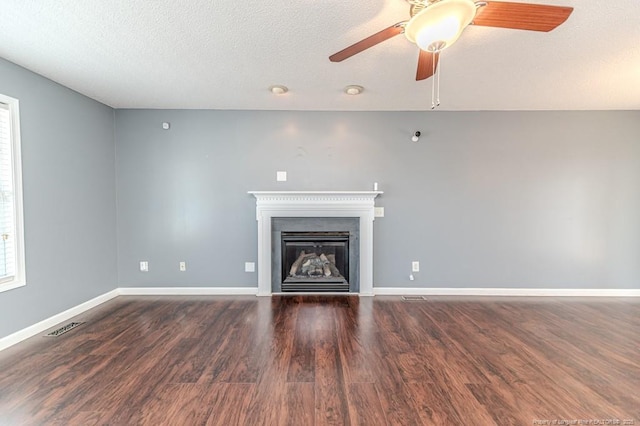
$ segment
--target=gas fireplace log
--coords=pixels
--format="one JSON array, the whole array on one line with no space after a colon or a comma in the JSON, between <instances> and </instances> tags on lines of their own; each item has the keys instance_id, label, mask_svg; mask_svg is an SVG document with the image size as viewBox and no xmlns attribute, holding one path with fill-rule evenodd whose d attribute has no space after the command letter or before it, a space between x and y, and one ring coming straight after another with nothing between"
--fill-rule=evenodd
<instances>
[{"instance_id":1,"label":"gas fireplace log","mask_svg":"<svg viewBox=\"0 0 640 426\"><path fill-rule=\"evenodd\" d=\"M289 276L328 277L342 277L341 273L335 265L335 255L331 254L317 253L313 252L309 253L302 251L290 269L290 273Z\"/></svg>"},{"instance_id":2,"label":"gas fireplace log","mask_svg":"<svg viewBox=\"0 0 640 426\"><path fill-rule=\"evenodd\" d=\"M311 261L310 259L306 259L302 264L301 271L301 275L308 275L311 268L313 268L312 264L311 266Z\"/></svg>"},{"instance_id":3,"label":"gas fireplace log","mask_svg":"<svg viewBox=\"0 0 640 426\"><path fill-rule=\"evenodd\" d=\"M305 257L305 251L303 250L297 259L293 264L290 269L290 271L289 275L291 276L295 276L303 261Z\"/></svg>"},{"instance_id":4,"label":"gas fireplace log","mask_svg":"<svg viewBox=\"0 0 640 426\"><path fill-rule=\"evenodd\" d=\"M327 263L323 265L323 271L325 276L328 277L332 275L330 268L328 263Z\"/></svg>"},{"instance_id":5,"label":"gas fireplace log","mask_svg":"<svg viewBox=\"0 0 640 426\"><path fill-rule=\"evenodd\" d=\"M327 277L331 276L332 275L331 271L329 267L329 263L330 263L325 254L321 254L320 257L320 259L323 263L323 267L322 265L324 275Z\"/></svg>"},{"instance_id":6,"label":"gas fireplace log","mask_svg":"<svg viewBox=\"0 0 640 426\"><path fill-rule=\"evenodd\" d=\"M337 268L334 264L330 262L327 266L329 267L330 271L332 276L336 277L340 277L341 275L338 269Z\"/></svg>"},{"instance_id":7,"label":"gas fireplace log","mask_svg":"<svg viewBox=\"0 0 640 426\"><path fill-rule=\"evenodd\" d=\"M312 276L318 276L323 275L323 270L321 267L313 266L309 270L309 275Z\"/></svg>"}]
</instances>

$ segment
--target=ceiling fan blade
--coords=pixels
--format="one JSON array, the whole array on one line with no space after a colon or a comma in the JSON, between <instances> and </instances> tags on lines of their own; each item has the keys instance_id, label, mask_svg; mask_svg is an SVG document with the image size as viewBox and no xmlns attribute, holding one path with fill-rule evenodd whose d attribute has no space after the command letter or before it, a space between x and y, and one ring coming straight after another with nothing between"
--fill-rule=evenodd
<instances>
[{"instance_id":1,"label":"ceiling fan blade","mask_svg":"<svg viewBox=\"0 0 640 426\"><path fill-rule=\"evenodd\" d=\"M420 54L419 54L417 71L416 76L416 81L424 80L432 76L437 68L439 56L439 52L430 52L420 49Z\"/></svg>"},{"instance_id":2,"label":"ceiling fan blade","mask_svg":"<svg viewBox=\"0 0 640 426\"><path fill-rule=\"evenodd\" d=\"M396 24L370 36L336 53L329 57L330 61L335 62L340 62L350 57L386 40L404 32L404 22Z\"/></svg>"},{"instance_id":3,"label":"ceiling fan blade","mask_svg":"<svg viewBox=\"0 0 640 426\"><path fill-rule=\"evenodd\" d=\"M510 2L488 1L486 6L480 7L473 21L473 25L482 26L549 32L561 24L565 22L574 9L571 7L567 7L547 5Z\"/></svg>"}]
</instances>

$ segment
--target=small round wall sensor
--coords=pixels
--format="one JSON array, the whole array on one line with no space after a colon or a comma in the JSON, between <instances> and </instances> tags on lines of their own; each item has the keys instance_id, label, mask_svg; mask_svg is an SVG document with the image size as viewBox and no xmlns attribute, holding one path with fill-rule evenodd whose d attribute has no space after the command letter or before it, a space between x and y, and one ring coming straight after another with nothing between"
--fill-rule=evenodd
<instances>
[{"instance_id":1,"label":"small round wall sensor","mask_svg":"<svg viewBox=\"0 0 640 426\"><path fill-rule=\"evenodd\" d=\"M164 122L162 123L162 127L164 130L168 130L170 127L170 123L168 122Z\"/></svg>"}]
</instances>

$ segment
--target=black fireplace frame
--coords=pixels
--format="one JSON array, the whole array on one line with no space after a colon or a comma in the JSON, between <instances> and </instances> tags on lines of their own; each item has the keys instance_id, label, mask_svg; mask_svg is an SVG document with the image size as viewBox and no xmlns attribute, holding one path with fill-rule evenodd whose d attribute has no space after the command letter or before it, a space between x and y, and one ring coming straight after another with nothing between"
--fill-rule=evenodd
<instances>
[{"instance_id":1,"label":"black fireplace frame","mask_svg":"<svg viewBox=\"0 0 640 426\"><path fill-rule=\"evenodd\" d=\"M282 233L300 233L312 231L319 234L348 233L349 271L345 277L348 282L348 293L359 293L359 270L360 246L359 239L360 219L356 217L272 217L272 245L271 249L272 271L271 287L273 293L283 293L282 283L288 274L283 270L282 261L283 246L282 239ZM305 290L296 290L301 292Z\"/></svg>"},{"instance_id":2,"label":"black fireplace frame","mask_svg":"<svg viewBox=\"0 0 640 426\"><path fill-rule=\"evenodd\" d=\"M282 292L314 291L323 292L329 291L336 292L349 292L349 232L328 232L306 231L302 232L282 231L281 236L281 251L282 255L281 268L281 275L282 279L281 288ZM343 277L304 277L300 276L292 277L288 276L291 267L300 254L303 248L310 249L305 252L309 255L312 251L319 255L322 253L327 254L333 253L336 267Z\"/></svg>"}]
</instances>

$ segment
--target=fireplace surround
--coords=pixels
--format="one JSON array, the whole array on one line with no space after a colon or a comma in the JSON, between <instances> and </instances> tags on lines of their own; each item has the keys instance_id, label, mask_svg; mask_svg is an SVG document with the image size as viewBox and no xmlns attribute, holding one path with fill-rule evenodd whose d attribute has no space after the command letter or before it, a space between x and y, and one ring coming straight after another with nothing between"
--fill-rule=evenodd
<instances>
[{"instance_id":1,"label":"fireplace surround","mask_svg":"<svg viewBox=\"0 0 640 426\"><path fill-rule=\"evenodd\" d=\"M272 257L274 252L272 240L273 236L272 222L274 218L357 218L359 233L357 246L359 259L357 270L358 276L358 294L369 296L373 295L373 240L374 200L383 191L249 191L256 199L256 218L258 222L258 296L267 296L273 293L272 281L273 277L272 271L273 267Z\"/></svg>"}]
</instances>

